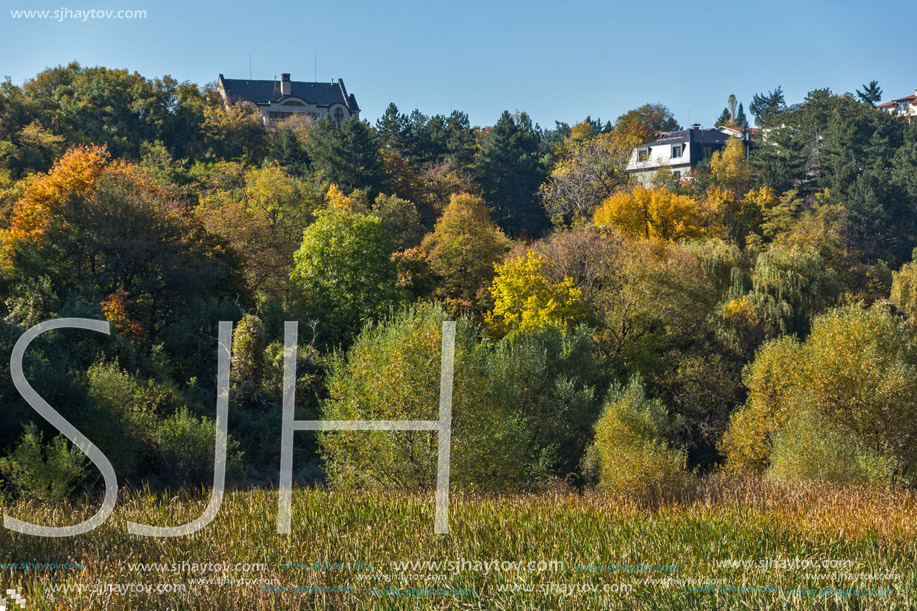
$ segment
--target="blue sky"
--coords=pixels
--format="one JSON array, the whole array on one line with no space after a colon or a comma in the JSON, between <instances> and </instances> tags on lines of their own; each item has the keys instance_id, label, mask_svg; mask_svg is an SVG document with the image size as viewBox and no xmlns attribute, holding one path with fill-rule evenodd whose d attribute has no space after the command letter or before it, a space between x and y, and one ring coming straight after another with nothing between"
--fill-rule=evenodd
<instances>
[{"instance_id":1,"label":"blue sky","mask_svg":"<svg viewBox=\"0 0 917 611\"><path fill-rule=\"evenodd\" d=\"M441 0L378 2L352 1L246 2L119 0L0 0L0 74L20 83L45 68L75 60L83 64L127 68L149 77L165 75L205 84L221 73L230 78L248 78L250 52L253 78L269 79L290 71L294 80L313 80L315 55L319 81L342 77L364 111L362 116L374 122L392 100L404 111L418 108L428 114L464 110L476 125L492 124L503 109L526 111L545 128L559 120L574 123L588 115L606 120L649 101L666 104L683 125L693 121L710 126L734 92L747 107L754 93L782 86L789 103L799 101L813 88L828 87L837 92L852 91L873 78L883 87L885 100L912 94L917 86L913 49L917 4L904 1L885 6L845 1L693 2L663 0L620 2L581 0L567 3L507 0L445 2ZM71 9L144 9L145 20L13 20L10 9Z\"/></svg>"}]
</instances>

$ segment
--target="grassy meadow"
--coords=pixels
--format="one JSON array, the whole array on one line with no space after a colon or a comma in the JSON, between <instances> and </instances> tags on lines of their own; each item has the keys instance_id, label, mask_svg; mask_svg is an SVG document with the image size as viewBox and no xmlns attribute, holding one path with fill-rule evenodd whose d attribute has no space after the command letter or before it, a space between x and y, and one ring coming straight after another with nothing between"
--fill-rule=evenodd
<instances>
[{"instance_id":1,"label":"grassy meadow","mask_svg":"<svg viewBox=\"0 0 917 611\"><path fill-rule=\"evenodd\" d=\"M17 588L27 599L27 609L629 609L910 609L917 606L915 492L808 484L787 485L715 475L704 478L674 500L630 499L560 490L541 495L480 498L452 497L449 535L433 535L433 501L431 497L344 493L318 489L297 489L294 495L292 535L276 534L277 490L262 488L229 492L215 521L193 535L170 539L137 537L126 533L125 520L171 526L195 518L208 497L122 492L118 507L107 523L89 534L65 539L38 538L0 530L0 575L5 588ZM95 505L66 506L21 502L4 508L4 513L43 524L73 523L95 512ZM460 561L453 565L397 565L393 562ZM70 567L27 567L24 563L59 563ZM161 563L144 569L135 563ZM492 564L522 561L523 566Z\"/></svg>"}]
</instances>

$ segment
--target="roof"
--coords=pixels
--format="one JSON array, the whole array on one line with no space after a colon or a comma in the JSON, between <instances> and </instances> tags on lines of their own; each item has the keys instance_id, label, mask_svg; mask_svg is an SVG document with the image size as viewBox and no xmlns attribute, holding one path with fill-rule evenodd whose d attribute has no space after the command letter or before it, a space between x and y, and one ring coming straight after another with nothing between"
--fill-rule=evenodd
<instances>
[{"instance_id":1,"label":"roof","mask_svg":"<svg viewBox=\"0 0 917 611\"><path fill-rule=\"evenodd\" d=\"M353 93L348 95L341 79L336 82L323 83L291 81L291 96L281 96L281 80L254 80L228 79L220 75L219 81L230 100L235 101L247 100L262 105L280 101L290 97L299 98L316 106L329 107L334 104L342 104L353 111L360 111Z\"/></svg>"},{"instance_id":2,"label":"roof","mask_svg":"<svg viewBox=\"0 0 917 611\"><path fill-rule=\"evenodd\" d=\"M689 142L705 144L725 144L733 137L717 129L691 129L668 132L661 132L660 137L656 140L647 144L650 147L657 145L672 144L676 144L682 142Z\"/></svg>"},{"instance_id":3,"label":"roof","mask_svg":"<svg viewBox=\"0 0 917 611\"><path fill-rule=\"evenodd\" d=\"M888 102L881 104L876 107L880 108L890 108L895 107L897 103L902 102L913 102L917 103L917 93L916 95L907 96L903 98L892 100Z\"/></svg>"}]
</instances>

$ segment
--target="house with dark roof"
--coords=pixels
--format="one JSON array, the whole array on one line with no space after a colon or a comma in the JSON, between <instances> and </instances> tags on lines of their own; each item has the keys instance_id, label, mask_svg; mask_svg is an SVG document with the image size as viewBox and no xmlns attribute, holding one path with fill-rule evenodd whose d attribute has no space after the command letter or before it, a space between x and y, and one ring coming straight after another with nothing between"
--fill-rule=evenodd
<instances>
[{"instance_id":1,"label":"house with dark roof","mask_svg":"<svg viewBox=\"0 0 917 611\"><path fill-rule=\"evenodd\" d=\"M917 88L914 95L905 97L882 104L878 105L877 108L884 110L894 115L907 118L910 123L917 115Z\"/></svg>"},{"instance_id":2,"label":"house with dark roof","mask_svg":"<svg viewBox=\"0 0 917 611\"><path fill-rule=\"evenodd\" d=\"M351 117L359 118L359 108L353 94L348 94L342 79L328 83L292 81L290 73L283 73L280 80L255 80L227 79L220 73L217 83L217 89L226 104L247 104L261 112L264 124L267 128L275 127L294 115L305 115L314 120L318 120L329 114L336 122L340 123Z\"/></svg>"},{"instance_id":3,"label":"house with dark roof","mask_svg":"<svg viewBox=\"0 0 917 611\"><path fill-rule=\"evenodd\" d=\"M634 174L638 181L645 186L650 186L657 172L662 169L668 170L680 179L689 179L693 176L698 164L711 158L714 153L724 148L731 138L738 138L745 142L746 155L751 144L750 130L725 126L715 129L703 129L697 124L692 124L689 129L669 132L661 132L657 140L636 148L633 152L627 167L628 171Z\"/></svg>"}]
</instances>

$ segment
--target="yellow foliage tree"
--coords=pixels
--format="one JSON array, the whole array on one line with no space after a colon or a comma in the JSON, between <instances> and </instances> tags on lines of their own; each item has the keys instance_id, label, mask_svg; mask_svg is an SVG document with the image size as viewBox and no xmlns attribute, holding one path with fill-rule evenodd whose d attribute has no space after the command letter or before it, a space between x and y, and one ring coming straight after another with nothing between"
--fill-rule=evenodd
<instances>
[{"instance_id":1,"label":"yellow foliage tree","mask_svg":"<svg viewBox=\"0 0 917 611\"><path fill-rule=\"evenodd\" d=\"M742 140L732 137L723 150L716 152L710 160L710 171L713 181L725 188L731 190L737 199L741 200L752 187L754 180L753 172L746 156L746 145Z\"/></svg>"},{"instance_id":2,"label":"yellow foliage tree","mask_svg":"<svg viewBox=\"0 0 917 611\"><path fill-rule=\"evenodd\" d=\"M704 212L700 203L690 197L673 193L663 188L648 188L639 185L630 192L621 191L607 198L594 214L594 223L599 228L614 225L633 235L666 241L675 241L700 237L704 235Z\"/></svg>"},{"instance_id":3,"label":"yellow foliage tree","mask_svg":"<svg viewBox=\"0 0 917 611\"><path fill-rule=\"evenodd\" d=\"M494 266L497 274L492 284L491 291L495 304L492 312L487 315L487 322L502 333L522 332L554 326L567 329L584 319L585 309L580 289L575 287L573 279L568 277L558 284L551 284L541 272L545 259L528 253L523 257Z\"/></svg>"},{"instance_id":4,"label":"yellow foliage tree","mask_svg":"<svg viewBox=\"0 0 917 611\"><path fill-rule=\"evenodd\" d=\"M347 196L336 184L331 184L325 196L328 207L334 209L364 215L369 214L369 207L365 201L365 197L360 197L361 192L356 191Z\"/></svg>"},{"instance_id":5,"label":"yellow foliage tree","mask_svg":"<svg viewBox=\"0 0 917 611\"><path fill-rule=\"evenodd\" d=\"M241 177L241 187L237 189L220 189L203 196L194 213L209 232L223 237L244 263L244 273L249 289L266 294L284 294L288 286L288 279L293 266L293 254L301 244L303 230L313 219L313 213L319 205L318 195L308 191L302 184L277 165L269 165L262 168L248 168Z\"/></svg>"}]
</instances>

